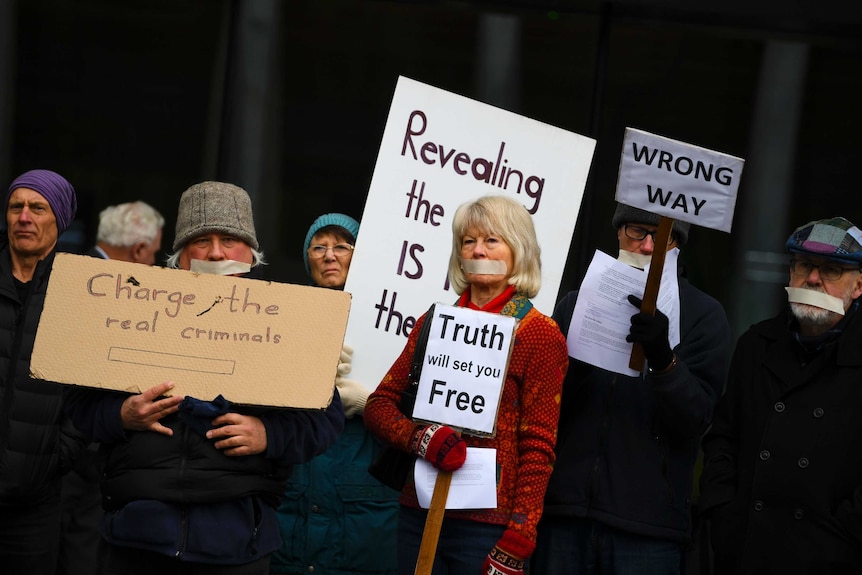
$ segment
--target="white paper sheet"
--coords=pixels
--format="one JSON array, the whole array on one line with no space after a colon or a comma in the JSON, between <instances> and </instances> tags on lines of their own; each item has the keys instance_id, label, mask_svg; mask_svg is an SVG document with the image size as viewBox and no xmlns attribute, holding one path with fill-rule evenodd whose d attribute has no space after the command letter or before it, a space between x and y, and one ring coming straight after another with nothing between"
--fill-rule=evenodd
<instances>
[{"instance_id":1,"label":"white paper sheet","mask_svg":"<svg viewBox=\"0 0 862 575\"><path fill-rule=\"evenodd\" d=\"M496 471L496 449L468 447L466 460L463 466L454 472L446 503L446 509L493 509L497 507ZM414 470L414 475L419 505L425 509L429 509L437 476L437 469L424 459L417 458Z\"/></svg>"},{"instance_id":2,"label":"white paper sheet","mask_svg":"<svg viewBox=\"0 0 862 575\"><path fill-rule=\"evenodd\" d=\"M597 250L581 286L569 329L567 343L570 356L586 363L617 373L630 376L638 376L638 372L628 367L633 344L625 340L630 330L631 318L638 310L626 299L631 293L642 299L649 268L642 271L618 261L603 252ZM656 307L669 318L669 344L673 348L680 342L679 315L679 290L676 272L679 249L674 249L667 252Z\"/></svg>"}]
</instances>

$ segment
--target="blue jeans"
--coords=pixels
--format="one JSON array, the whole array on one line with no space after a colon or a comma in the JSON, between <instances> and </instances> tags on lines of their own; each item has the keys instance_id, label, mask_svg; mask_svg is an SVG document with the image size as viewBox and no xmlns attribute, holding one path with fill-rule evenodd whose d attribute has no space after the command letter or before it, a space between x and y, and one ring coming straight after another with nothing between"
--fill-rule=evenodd
<instances>
[{"instance_id":1,"label":"blue jeans","mask_svg":"<svg viewBox=\"0 0 862 575\"><path fill-rule=\"evenodd\" d=\"M505 530L505 526L448 518L444 516L431 575L481 575L482 564ZM398 518L398 575L414 575L427 515L426 510L419 510L401 506Z\"/></svg>"},{"instance_id":2,"label":"blue jeans","mask_svg":"<svg viewBox=\"0 0 862 575\"><path fill-rule=\"evenodd\" d=\"M680 543L631 534L588 519L544 517L538 528L537 547L533 555L530 575L679 575L684 557L683 547Z\"/></svg>"}]
</instances>

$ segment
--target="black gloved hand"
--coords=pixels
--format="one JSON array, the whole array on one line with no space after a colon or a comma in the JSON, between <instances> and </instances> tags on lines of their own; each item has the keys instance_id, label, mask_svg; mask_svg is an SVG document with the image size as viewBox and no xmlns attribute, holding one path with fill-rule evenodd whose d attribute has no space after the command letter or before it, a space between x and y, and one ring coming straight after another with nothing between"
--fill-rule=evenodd
<instances>
[{"instance_id":1,"label":"black gloved hand","mask_svg":"<svg viewBox=\"0 0 862 575\"><path fill-rule=\"evenodd\" d=\"M668 342L668 334L669 324L667 316L656 309L655 316L640 312L632 316L630 332L626 338L627 342L639 342L643 347L645 357L652 371L661 371L667 368L673 362L674 355ZM633 295L629 295L628 300L631 304L640 309L643 300Z\"/></svg>"}]
</instances>

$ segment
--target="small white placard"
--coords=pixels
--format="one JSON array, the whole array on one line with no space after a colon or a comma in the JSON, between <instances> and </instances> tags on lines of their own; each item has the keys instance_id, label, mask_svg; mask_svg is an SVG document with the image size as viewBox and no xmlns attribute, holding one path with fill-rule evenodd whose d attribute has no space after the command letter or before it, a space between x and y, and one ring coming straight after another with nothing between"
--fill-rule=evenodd
<instances>
[{"instance_id":1,"label":"small white placard","mask_svg":"<svg viewBox=\"0 0 862 575\"><path fill-rule=\"evenodd\" d=\"M618 202L643 209L650 212L704 227L730 232L739 184L744 163L743 159L631 128L626 128L624 139L616 196Z\"/></svg>"},{"instance_id":2,"label":"small white placard","mask_svg":"<svg viewBox=\"0 0 862 575\"><path fill-rule=\"evenodd\" d=\"M512 317L437 303L433 317L425 319L432 321L427 344L413 414L415 419L448 425L476 435L494 435L496 417L517 321Z\"/></svg>"}]
</instances>

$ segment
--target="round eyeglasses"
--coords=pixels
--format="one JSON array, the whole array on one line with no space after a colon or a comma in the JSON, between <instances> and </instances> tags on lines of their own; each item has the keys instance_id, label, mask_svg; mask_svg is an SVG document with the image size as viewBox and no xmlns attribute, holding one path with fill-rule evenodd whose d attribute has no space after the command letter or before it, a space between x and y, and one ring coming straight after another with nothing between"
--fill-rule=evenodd
<instances>
[{"instance_id":1,"label":"round eyeglasses","mask_svg":"<svg viewBox=\"0 0 862 575\"><path fill-rule=\"evenodd\" d=\"M324 257L328 250L332 250L334 256L339 258L344 257L351 253L354 249L354 246L346 243L340 243L333 246L317 245L310 246L307 251L309 257L313 259L320 259Z\"/></svg>"},{"instance_id":2,"label":"round eyeglasses","mask_svg":"<svg viewBox=\"0 0 862 575\"><path fill-rule=\"evenodd\" d=\"M826 263L818 264L808 261L791 259L790 264L791 273L798 276L804 277L808 277L814 268L817 268L821 279L827 281L836 281L840 279L845 272L862 271L856 267L843 267L838 265Z\"/></svg>"}]
</instances>

